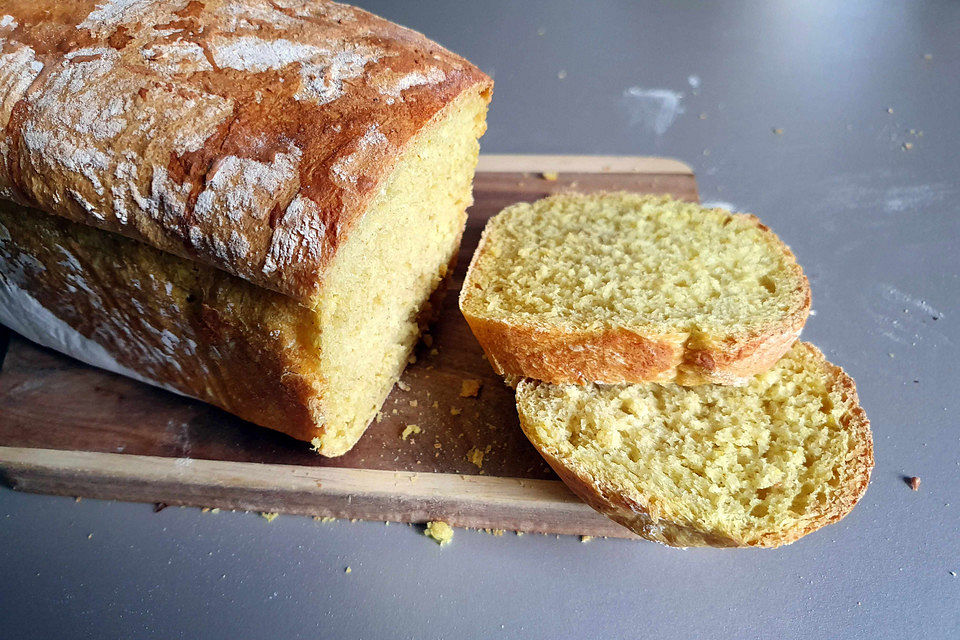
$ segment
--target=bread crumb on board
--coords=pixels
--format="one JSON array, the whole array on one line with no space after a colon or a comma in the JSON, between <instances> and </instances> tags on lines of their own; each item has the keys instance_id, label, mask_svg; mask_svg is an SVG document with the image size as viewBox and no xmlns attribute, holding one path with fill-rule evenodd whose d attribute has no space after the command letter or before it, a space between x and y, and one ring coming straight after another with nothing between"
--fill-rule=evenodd
<instances>
[{"instance_id":1,"label":"bread crumb on board","mask_svg":"<svg viewBox=\"0 0 960 640\"><path fill-rule=\"evenodd\" d=\"M336 518L327 516L315 516L314 515L313 520L325 523L332 522L336 520Z\"/></svg>"},{"instance_id":2,"label":"bread crumb on board","mask_svg":"<svg viewBox=\"0 0 960 640\"><path fill-rule=\"evenodd\" d=\"M399 381L398 380L397 385L401 390L406 391L410 391L410 386L404 382L403 381Z\"/></svg>"},{"instance_id":3,"label":"bread crumb on board","mask_svg":"<svg viewBox=\"0 0 960 640\"><path fill-rule=\"evenodd\" d=\"M260 512L260 516L265 519L269 522L271 522L279 516L279 514L275 512Z\"/></svg>"},{"instance_id":4,"label":"bread crumb on board","mask_svg":"<svg viewBox=\"0 0 960 640\"><path fill-rule=\"evenodd\" d=\"M913 476L911 477L906 477L905 480L910 487L914 491L918 491L920 487L921 481L920 477Z\"/></svg>"},{"instance_id":5,"label":"bread crumb on board","mask_svg":"<svg viewBox=\"0 0 960 640\"><path fill-rule=\"evenodd\" d=\"M450 415L453 416L457 416L461 414L462 410L458 408L451 408L450 411Z\"/></svg>"},{"instance_id":6,"label":"bread crumb on board","mask_svg":"<svg viewBox=\"0 0 960 640\"><path fill-rule=\"evenodd\" d=\"M414 424L411 424L406 426L401 434L401 439L406 441L409 436L418 434L422 433L422 429L418 425Z\"/></svg>"},{"instance_id":7,"label":"bread crumb on board","mask_svg":"<svg viewBox=\"0 0 960 640\"><path fill-rule=\"evenodd\" d=\"M466 459L473 464L479 469L482 469L484 455L485 453L484 451L476 447L470 449L466 455Z\"/></svg>"},{"instance_id":8,"label":"bread crumb on board","mask_svg":"<svg viewBox=\"0 0 960 640\"><path fill-rule=\"evenodd\" d=\"M542 179L549 181L557 181L559 176L558 172L552 171L541 172Z\"/></svg>"},{"instance_id":9,"label":"bread crumb on board","mask_svg":"<svg viewBox=\"0 0 960 640\"><path fill-rule=\"evenodd\" d=\"M451 543L454 533L453 528L445 522L441 521L431 521L427 523L424 534L434 540L441 546Z\"/></svg>"},{"instance_id":10,"label":"bread crumb on board","mask_svg":"<svg viewBox=\"0 0 960 640\"><path fill-rule=\"evenodd\" d=\"M460 397L476 397L478 394L482 386L481 380L477 379L463 379L461 383Z\"/></svg>"},{"instance_id":11,"label":"bread crumb on board","mask_svg":"<svg viewBox=\"0 0 960 640\"><path fill-rule=\"evenodd\" d=\"M345 574L349 574L352 573L352 568L349 566L347 566L344 571Z\"/></svg>"},{"instance_id":12,"label":"bread crumb on board","mask_svg":"<svg viewBox=\"0 0 960 640\"><path fill-rule=\"evenodd\" d=\"M580 538L580 542L582 543L586 543L592 540L593 540L593 536L587 535L581 535Z\"/></svg>"}]
</instances>

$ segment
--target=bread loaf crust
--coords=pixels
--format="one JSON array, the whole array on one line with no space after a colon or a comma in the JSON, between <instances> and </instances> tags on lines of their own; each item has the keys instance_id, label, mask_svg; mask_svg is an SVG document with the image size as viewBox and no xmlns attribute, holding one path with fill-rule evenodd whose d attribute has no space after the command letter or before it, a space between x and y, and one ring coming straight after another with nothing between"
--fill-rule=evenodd
<instances>
[{"instance_id":1,"label":"bread loaf crust","mask_svg":"<svg viewBox=\"0 0 960 640\"><path fill-rule=\"evenodd\" d=\"M750 332L727 335L645 332L622 327L606 328L599 330L562 327L549 323L514 323L473 313L467 299L475 265L492 246L487 227L484 231L467 273L460 299L460 309L495 371L508 378L527 377L555 384L596 382L608 384L654 382L688 385L709 384L743 385L754 375L769 369L785 354L798 338L809 314L811 295L808 281L791 250L774 236L776 244L789 260L796 284L791 311L777 322L767 323ZM772 232L754 216L749 214L732 214L772 236Z\"/></svg>"},{"instance_id":2,"label":"bread loaf crust","mask_svg":"<svg viewBox=\"0 0 960 640\"><path fill-rule=\"evenodd\" d=\"M492 81L474 66L417 33L352 7L319 0L181 0L126 3L108 0L61 4L48 0L10 0L0 12L6 16L0 28L0 197L143 241L162 250L205 263L291 297L308 307L317 305L324 272L411 140L436 114L468 88L489 93Z\"/></svg>"},{"instance_id":3,"label":"bread loaf crust","mask_svg":"<svg viewBox=\"0 0 960 640\"><path fill-rule=\"evenodd\" d=\"M530 441L551 467L571 490L593 508L644 538L673 547L751 547L773 548L788 544L824 526L837 522L850 512L866 491L874 464L873 443L869 420L860 404L854 381L843 369L829 362L816 347L808 343L800 343L798 347L809 351L820 363L828 380L828 387L837 391L846 410L843 425L849 433L853 444L848 465L849 473L834 500L806 526L763 535L757 540L738 539L723 532L703 530L692 525L671 521L668 514L652 514L650 496L628 496L589 473L585 468L564 464L555 450L535 436L535 426L525 421L524 413L520 411L521 426ZM519 384L539 384L531 379Z\"/></svg>"}]
</instances>

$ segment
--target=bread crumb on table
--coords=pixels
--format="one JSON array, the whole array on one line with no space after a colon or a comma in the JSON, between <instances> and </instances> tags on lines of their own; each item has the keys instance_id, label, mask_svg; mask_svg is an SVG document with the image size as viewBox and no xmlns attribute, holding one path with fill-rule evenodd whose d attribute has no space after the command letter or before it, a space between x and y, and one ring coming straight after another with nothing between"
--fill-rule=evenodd
<instances>
[{"instance_id":1,"label":"bread crumb on table","mask_svg":"<svg viewBox=\"0 0 960 640\"><path fill-rule=\"evenodd\" d=\"M418 434L422 433L422 429L418 425L414 424L411 424L406 426L401 434L401 439L406 441L409 436Z\"/></svg>"},{"instance_id":2,"label":"bread crumb on table","mask_svg":"<svg viewBox=\"0 0 960 640\"><path fill-rule=\"evenodd\" d=\"M262 512L258 515L270 522L277 518L279 514L275 512Z\"/></svg>"},{"instance_id":3,"label":"bread crumb on table","mask_svg":"<svg viewBox=\"0 0 960 640\"><path fill-rule=\"evenodd\" d=\"M776 135L781 135L785 132L783 128L772 128L772 132Z\"/></svg>"},{"instance_id":4,"label":"bread crumb on table","mask_svg":"<svg viewBox=\"0 0 960 640\"><path fill-rule=\"evenodd\" d=\"M590 541L593 540L593 536L587 535L581 535L580 537L580 541L581 543L585 543Z\"/></svg>"},{"instance_id":5,"label":"bread crumb on table","mask_svg":"<svg viewBox=\"0 0 960 640\"><path fill-rule=\"evenodd\" d=\"M323 516L315 516L314 515L313 520L325 523L329 522L333 522L337 519L333 517Z\"/></svg>"},{"instance_id":6,"label":"bread crumb on table","mask_svg":"<svg viewBox=\"0 0 960 640\"><path fill-rule=\"evenodd\" d=\"M482 386L481 380L477 379L464 379L461 384L460 397L476 397L478 394Z\"/></svg>"},{"instance_id":7,"label":"bread crumb on table","mask_svg":"<svg viewBox=\"0 0 960 640\"><path fill-rule=\"evenodd\" d=\"M410 391L410 386L406 383L402 381L397 381L397 385L401 390L406 391Z\"/></svg>"},{"instance_id":8,"label":"bread crumb on table","mask_svg":"<svg viewBox=\"0 0 960 640\"><path fill-rule=\"evenodd\" d=\"M441 521L431 521L427 523L424 534L434 540L441 546L451 543L454 533L453 528L445 522Z\"/></svg>"},{"instance_id":9,"label":"bread crumb on table","mask_svg":"<svg viewBox=\"0 0 960 640\"><path fill-rule=\"evenodd\" d=\"M541 175L544 180L551 181L557 181L559 176L558 172L550 171L542 172Z\"/></svg>"},{"instance_id":10,"label":"bread crumb on table","mask_svg":"<svg viewBox=\"0 0 960 640\"><path fill-rule=\"evenodd\" d=\"M344 571L345 574L349 574L352 572L352 568L349 566L347 566Z\"/></svg>"},{"instance_id":11,"label":"bread crumb on table","mask_svg":"<svg viewBox=\"0 0 960 640\"><path fill-rule=\"evenodd\" d=\"M921 478L914 476L905 478L907 483L913 491L918 491L921 483Z\"/></svg>"}]
</instances>

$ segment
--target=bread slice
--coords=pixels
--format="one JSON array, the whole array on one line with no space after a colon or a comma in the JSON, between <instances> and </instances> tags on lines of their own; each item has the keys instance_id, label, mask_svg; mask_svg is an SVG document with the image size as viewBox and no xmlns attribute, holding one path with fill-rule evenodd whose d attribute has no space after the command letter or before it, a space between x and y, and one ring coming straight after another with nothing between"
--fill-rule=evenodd
<instances>
[{"instance_id":1,"label":"bread slice","mask_svg":"<svg viewBox=\"0 0 960 640\"><path fill-rule=\"evenodd\" d=\"M865 492L874 462L869 421L859 403L853 380L812 345L798 342L771 370L756 377L744 388L708 384L694 387L650 384L598 385L553 385L527 379L517 386L517 404L524 433L566 484L592 507L645 538L673 546L781 546L845 516Z\"/></svg>"},{"instance_id":2,"label":"bread slice","mask_svg":"<svg viewBox=\"0 0 960 640\"><path fill-rule=\"evenodd\" d=\"M809 285L789 248L753 215L735 214L661 196L609 193L588 195L566 194L508 207L488 222L461 291L460 308L494 368L502 375L534 378L553 383L675 382L687 385L706 383L743 384L753 375L769 369L797 339L810 309Z\"/></svg>"}]
</instances>

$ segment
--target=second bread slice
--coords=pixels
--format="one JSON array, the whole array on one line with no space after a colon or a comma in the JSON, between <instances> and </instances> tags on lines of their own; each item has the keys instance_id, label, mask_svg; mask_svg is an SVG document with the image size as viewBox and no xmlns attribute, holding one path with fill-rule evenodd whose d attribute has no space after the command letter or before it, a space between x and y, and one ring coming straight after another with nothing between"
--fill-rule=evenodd
<instances>
[{"instance_id":1,"label":"second bread slice","mask_svg":"<svg viewBox=\"0 0 960 640\"><path fill-rule=\"evenodd\" d=\"M866 490L873 465L872 442L868 419L859 404L853 380L809 344L798 342L773 368L740 388L717 385L688 386L647 384L601 385L552 385L526 379L517 386L517 404L524 433L567 485L591 506L643 537L673 546L744 546L777 547L846 516Z\"/></svg>"},{"instance_id":2,"label":"second bread slice","mask_svg":"<svg viewBox=\"0 0 960 640\"><path fill-rule=\"evenodd\" d=\"M743 384L753 375L769 369L795 342L807 318L811 299L808 283L789 248L755 217L656 196L610 193L590 195L568 194L510 206L488 222L465 279L459 307L495 369L501 375L534 378L552 383L619 382L657 382Z\"/></svg>"}]
</instances>

